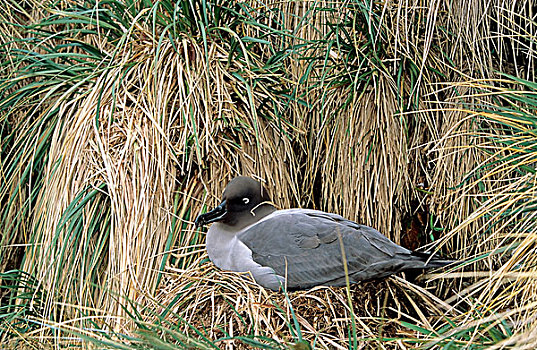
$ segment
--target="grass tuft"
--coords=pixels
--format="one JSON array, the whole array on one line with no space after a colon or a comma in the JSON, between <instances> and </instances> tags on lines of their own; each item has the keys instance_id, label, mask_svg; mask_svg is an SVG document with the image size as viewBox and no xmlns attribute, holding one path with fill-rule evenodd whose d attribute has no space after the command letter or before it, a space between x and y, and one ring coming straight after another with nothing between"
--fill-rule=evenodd
<instances>
[{"instance_id":1,"label":"grass tuft","mask_svg":"<svg viewBox=\"0 0 537 350\"><path fill-rule=\"evenodd\" d=\"M272 2L96 0L7 2L0 4L0 156L1 160L0 207L0 342L9 347L186 348L241 348L282 349L335 348L535 348L535 223L536 55L534 6L531 1L507 5L501 1L408 3L403 1ZM236 274L216 270L204 253L204 231L194 227L193 218L216 203L227 181L240 173L263 181L279 208L304 207L331 211L376 228L395 241L413 249L431 250L465 262L452 269L423 276L415 283L396 277L387 281L363 283L339 289L321 287L282 295L266 291Z\"/></svg>"}]
</instances>

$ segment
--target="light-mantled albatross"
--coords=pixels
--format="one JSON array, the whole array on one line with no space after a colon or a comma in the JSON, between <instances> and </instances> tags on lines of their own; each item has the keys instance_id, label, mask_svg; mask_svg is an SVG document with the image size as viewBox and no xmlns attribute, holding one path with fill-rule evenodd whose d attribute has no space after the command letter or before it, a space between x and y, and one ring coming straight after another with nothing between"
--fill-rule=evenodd
<instances>
[{"instance_id":1,"label":"light-mantled albatross","mask_svg":"<svg viewBox=\"0 0 537 350\"><path fill-rule=\"evenodd\" d=\"M318 285L333 286L342 286L346 284L344 261L346 261L349 283L381 278L403 271L441 267L454 262L433 257L425 253L414 252L396 244L373 228L355 223L336 214L307 209L293 209L277 210L271 203L267 192L260 182L248 177L239 176L230 181L224 190L221 204L211 211L198 216L195 222L197 226L213 223L207 233L206 246L210 260L219 268L239 272L250 272L257 284L276 291L283 287L289 290L308 289Z\"/></svg>"}]
</instances>

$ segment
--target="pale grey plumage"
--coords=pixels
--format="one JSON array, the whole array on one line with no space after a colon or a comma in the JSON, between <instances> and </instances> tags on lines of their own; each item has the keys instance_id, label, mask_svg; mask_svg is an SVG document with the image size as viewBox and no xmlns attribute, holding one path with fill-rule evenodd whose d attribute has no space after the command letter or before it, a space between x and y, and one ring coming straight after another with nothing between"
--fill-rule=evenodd
<instances>
[{"instance_id":1,"label":"pale grey plumage","mask_svg":"<svg viewBox=\"0 0 537 350\"><path fill-rule=\"evenodd\" d=\"M216 221L209 230L207 236L207 247L210 259L220 268L240 272L250 272L258 284L273 290L285 287L290 290L310 288L319 285L341 286L346 284L344 262L341 246L344 246L345 258L350 282L382 278L401 271L444 266L452 262L434 258L422 253L415 253L394 243L373 228L355 223L338 215L314 210L302 209L277 210L270 204L259 204L267 200L266 192L259 182L245 177L238 177L231 181L224 192L222 205L216 209L197 218L196 223L200 225Z\"/></svg>"}]
</instances>

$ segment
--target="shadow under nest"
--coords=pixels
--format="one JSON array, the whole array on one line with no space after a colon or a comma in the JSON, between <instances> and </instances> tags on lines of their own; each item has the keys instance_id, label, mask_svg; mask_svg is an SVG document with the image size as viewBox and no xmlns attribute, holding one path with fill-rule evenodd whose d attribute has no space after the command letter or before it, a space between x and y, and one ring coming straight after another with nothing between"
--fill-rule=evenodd
<instances>
[{"instance_id":1,"label":"shadow under nest","mask_svg":"<svg viewBox=\"0 0 537 350\"><path fill-rule=\"evenodd\" d=\"M435 317L431 302L426 295L408 287L411 283L397 277L380 280L366 281L351 285L348 293L346 287L317 287L304 291L294 291L287 294L263 289L251 281L247 276L220 270L205 259L199 258L194 264L183 270L169 267L167 276L159 291L157 299L161 306L172 310L168 321L178 324L184 323L184 332L195 336L192 326L220 347L253 348L236 337L254 338L262 341L272 339L279 345L296 343L298 334L296 324L298 323L302 339L319 348L347 349L352 341L352 325L354 321L358 341L364 346L370 345L376 348L382 339L384 349L390 342L395 346L396 338L414 338L415 334L401 325L401 321L408 321L415 324L416 320ZM355 318L351 319L350 298Z\"/></svg>"}]
</instances>

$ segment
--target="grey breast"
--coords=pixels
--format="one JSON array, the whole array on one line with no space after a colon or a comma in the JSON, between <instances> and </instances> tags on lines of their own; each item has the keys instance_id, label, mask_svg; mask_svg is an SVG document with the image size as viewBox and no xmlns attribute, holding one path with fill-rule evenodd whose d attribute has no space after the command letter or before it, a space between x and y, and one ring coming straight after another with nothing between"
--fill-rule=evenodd
<instances>
[{"instance_id":1,"label":"grey breast","mask_svg":"<svg viewBox=\"0 0 537 350\"><path fill-rule=\"evenodd\" d=\"M342 286L346 283L344 262L346 262L348 274L351 283L362 280L385 277L406 268L410 251L397 245L372 228L349 221L338 215L318 211L301 209L280 210L240 233L238 237L252 252L252 258L258 265L272 268L277 275L286 278L287 289L304 289L319 285Z\"/></svg>"}]
</instances>

